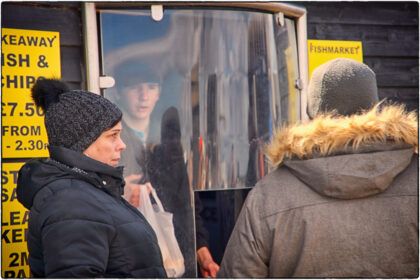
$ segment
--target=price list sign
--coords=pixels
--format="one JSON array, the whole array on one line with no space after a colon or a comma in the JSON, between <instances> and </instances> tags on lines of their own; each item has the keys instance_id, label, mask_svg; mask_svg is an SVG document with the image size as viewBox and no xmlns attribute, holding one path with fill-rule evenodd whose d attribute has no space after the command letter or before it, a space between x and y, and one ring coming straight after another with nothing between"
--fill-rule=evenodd
<instances>
[{"instance_id":1,"label":"price list sign","mask_svg":"<svg viewBox=\"0 0 420 280\"><path fill-rule=\"evenodd\" d=\"M17 199L16 187L18 172L23 163L2 163L1 179L2 183L2 193L1 197L2 205L2 218L1 222L2 240L2 274L2 278L27 278L30 276L29 272L27 242L27 234L29 215L29 211L20 204Z\"/></svg>"},{"instance_id":2,"label":"price list sign","mask_svg":"<svg viewBox=\"0 0 420 280\"><path fill-rule=\"evenodd\" d=\"M44 124L44 119L42 110L37 109L31 97L31 88L39 77L52 78L61 78L60 55L60 43L59 32L41 31L16 29L2 28L2 52L1 56L2 72L2 98L1 103L2 125L2 158L17 158L48 157L49 154L47 148L48 140L46 130Z\"/></svg>"}]
</instances>

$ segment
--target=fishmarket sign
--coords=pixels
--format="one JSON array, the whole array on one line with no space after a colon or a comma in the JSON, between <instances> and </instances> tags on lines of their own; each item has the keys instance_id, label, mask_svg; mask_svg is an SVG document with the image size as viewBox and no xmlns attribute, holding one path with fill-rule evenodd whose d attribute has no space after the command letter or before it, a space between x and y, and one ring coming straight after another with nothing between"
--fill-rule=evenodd
<instances>
[{"instance_id":1,"label":"fishmarket sign","mask_svg":"<svg viewBox=\"0 0 420 280\"><path fill-rule=\"evenodd\" d=\"M353 59L358 61L363 62L362 42L358 41L346 41L324 40L308 40L308 47L309 69L309 77L311 77L312 72L315 68L328 61L337 58L341 57Z\"/></svg>"}]
</instances>

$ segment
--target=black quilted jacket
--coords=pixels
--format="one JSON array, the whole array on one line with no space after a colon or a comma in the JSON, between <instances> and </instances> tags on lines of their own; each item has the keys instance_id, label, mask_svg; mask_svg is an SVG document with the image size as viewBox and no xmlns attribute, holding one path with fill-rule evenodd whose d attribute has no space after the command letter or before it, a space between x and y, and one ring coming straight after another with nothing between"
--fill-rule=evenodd
<instances>
[{"instance_id":1,"label":"black quilted jacket","mask_svg":"<svg viewBox=\"0 0 420 280\"><path fill-rule=\"evenodd\" d=\"M143 278L162 278L166 277L155 233L140 212L124 200L121 196L124 184L121 168L112 167L65 148L50 146L50 159L33 160L25 164L20 170L17 189L18 199L30 212L28 236L29 262L32 274L36 277L70 278L88 278L105 277L120 278L124 277Z\"/></svg>"}]
</instances>

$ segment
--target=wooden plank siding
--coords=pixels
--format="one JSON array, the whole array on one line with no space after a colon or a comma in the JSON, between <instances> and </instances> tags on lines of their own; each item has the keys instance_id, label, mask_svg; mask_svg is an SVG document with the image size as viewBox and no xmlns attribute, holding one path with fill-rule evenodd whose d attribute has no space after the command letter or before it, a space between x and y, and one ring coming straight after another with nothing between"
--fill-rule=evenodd
<instances>
[{"instance_id":1,"label":"wooden plank siding","mask_svg":"<svg viewBox=\"0 0 420 280\"><path fill-rule=\"evenodd\" d=\"M62 79L73 89L86 89L86 81L84 72L84 49L82 37L81 12L81 3L63 3L45 2L41 4L30 3L30 4L14 2L3 3L1 7L1 23L3 28L9 28L24 29L60 32L60 43L61 69Z\"/></svg>"},{"instance_id":2,"label":"wooden plank siding","mask_svg":"<svg viewBox=\"0 0 420 280\"><path fill-rule=\"evenodd\" d=\"M409 110L418 110L419 101L419 29L418 25L419 13L419 2L322 2L313 1L309 2L292 2L307 9L307 19L308 39L356 41L362 41L364 62L374 70L377 77L379 99L386 98L394 102L404 103Z\"/></svg>"}]
</instances>

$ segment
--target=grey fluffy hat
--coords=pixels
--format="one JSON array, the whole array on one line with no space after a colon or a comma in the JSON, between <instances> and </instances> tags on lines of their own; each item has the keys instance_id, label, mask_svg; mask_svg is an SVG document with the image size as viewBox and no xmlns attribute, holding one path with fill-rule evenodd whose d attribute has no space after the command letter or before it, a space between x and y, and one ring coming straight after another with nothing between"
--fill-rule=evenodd
<instances>
[{"instance_id":1,"label":"grey fluffy hat","mask_svg":"<svg viewBox=\"0 0 420 280\"><path fill-rule=\"evenodd\" d=\"M57 79L47 79L39 78L32 89L32 98L34 99L36 106L42 108L45 114L44 121L48 136L49 144L68 148L78 152L82 152L92 144L103 132L117 124L122 119L122 113L118 107L102 96L87 91L79 90L74 90L70 91L66 84Z\"/></svg>"},{"instance_id":2,"label":"grey fluffy hat","mask_svg":"<svg viewBox=\"0 0 420 280\"><path fill-rule=\"evenodd\" d=\"M366 65L353 59L343 58L338 58L327 62L318 67L313 71L310 83L308 89L308 105L307 110L308 114L312 119L319 114L334 111L340 115L351 115L359 112L363 110L372 108L378 101L376 77L375 73Z\"/></svg>"}]
</instances>

